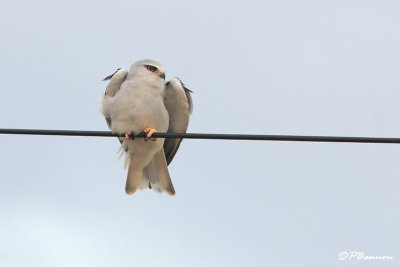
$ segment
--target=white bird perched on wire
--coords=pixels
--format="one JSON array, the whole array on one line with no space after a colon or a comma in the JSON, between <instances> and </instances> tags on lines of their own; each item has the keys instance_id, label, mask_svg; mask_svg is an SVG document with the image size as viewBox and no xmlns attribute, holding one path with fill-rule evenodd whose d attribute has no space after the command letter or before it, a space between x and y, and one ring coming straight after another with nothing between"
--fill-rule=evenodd
<instances>
[{"instance_id":1,"label":"white bird perched on wire","mask_svg":"<svg viewBox=\"0 0 400 267\"><path fill-rule=\"evenodd\" d=\"M123 69L119 69L113 74L103 80L110 80L102 102L101 110L111 131L117 133L125 133L125 138L120 138L121 146L121 153L126 153L125 166L129 166L125 190L127 194L132 194L138 189L144 189L148 187L158 192L166 192L170 195L174 195L175 191L167 167L172 160L182 140L177 138L159 139L150 137L156 130L162 132L174 132L185 133L187 129L189 118L193 108L190 92L178 78L174 78L165 84L165 68L159 63L153 60L140 60L132 65L129 72ZM133 140L135 135L143 131L148 135L145 139L139 138Z\"/></svg>"}]
</instances>

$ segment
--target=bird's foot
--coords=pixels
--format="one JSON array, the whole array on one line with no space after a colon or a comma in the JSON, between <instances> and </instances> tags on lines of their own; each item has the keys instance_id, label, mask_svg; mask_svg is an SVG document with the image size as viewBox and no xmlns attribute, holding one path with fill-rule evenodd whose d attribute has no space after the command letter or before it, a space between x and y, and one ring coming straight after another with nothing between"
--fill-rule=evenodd
<instances>
[{"instance_id":1,"label":"bird's foot","mask_svg":"<svg viewBox=\"0 0 400 267\"><path fill-rule=\"evenodd\" d=\"M135 138L135 136L132 131L129 131L125 133L125 138L129 140L134 140Z\"/></svg>"},{"instance_id":2,"label":"bird's foot","mask_svg":"<svg viewBox=\"0 0 400 267\"><path fill-rule=\"evenodd\" d=\"M152 141L156 141L157 139L158 138L151 137L153 133L154 134L156 131L156 130L152 128L146 128L145 130L144 128L144 132L146 133L145 141L148 141L150 139Z\"/></svg>"}]
</instances>

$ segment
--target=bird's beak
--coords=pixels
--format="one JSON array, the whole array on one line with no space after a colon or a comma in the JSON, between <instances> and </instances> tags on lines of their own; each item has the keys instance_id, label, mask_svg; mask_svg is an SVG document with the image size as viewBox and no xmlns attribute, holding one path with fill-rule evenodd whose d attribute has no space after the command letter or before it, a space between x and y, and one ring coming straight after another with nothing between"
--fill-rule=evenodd
<instances>
[{"instance_id":1,"label":"bird's beak","mask_svg":"<svg viewBox=\"0 0 400 267\"><path fill-rule=\"evenodd\" d=\"M160 75L159 75L161 78L165 80L165 73L160 73Z\"/></svg>"}]
</instances>

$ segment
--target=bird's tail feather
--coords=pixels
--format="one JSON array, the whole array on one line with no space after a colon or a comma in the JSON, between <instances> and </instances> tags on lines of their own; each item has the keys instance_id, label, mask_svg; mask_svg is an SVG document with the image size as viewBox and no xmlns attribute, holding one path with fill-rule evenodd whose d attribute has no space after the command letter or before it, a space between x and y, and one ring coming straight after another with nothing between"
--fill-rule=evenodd
<instances>
[{"instance_id":1,"label":"bird's tail feather","mask_svg":"<svg viewBox=\"0 0 400 267\"><path fill-rule=\"evenodd\" d=\"M140 166L136 163L135 165L133 158L130 153L126 153L126 160L125 162L128 166L128 171L126 185L125 190L128 195L135 193L139 189L144 189L148 187L159 193L166 191L171 196L175 195L175 191L169 174L166 160L165 155L163 149L162 149L154 155L154 157L143 170L143 166Z\"/></svg>"},{"instance_id":2,"label":"bird's tail feather","mask_svg":"<svg viewBox=\"0 0 400 267\"><path fill-rule=\"evenodd\" d=\"M175 191L169 174L165 157L163 149L162 151L157 152L154 157L152 161L147 165L143 172L143 179L144 181L150 188L159 193L166 192L171 196L175 195Z\"/></svg>"},{"instance_id":3,"label":"bird's tail feather","mask_svg":"<svg viewBox=\"0 0 400 267\"><path fill-rule=\"evenodd\" d=\"M155 192L162 193L163 191L163 190L160 186L157 175L155 171L154 160L152 160L146 167L143 172L143 176L142 178L152 190L157 191Z\"/></svg>"},{"instance_id":4,"label":"bird's tail feather","mask_svg":"<svg viewBox=\"0 0 400 267\"><path fill-rule=\"evenodd\" d=\"M156 176L158 179L159 184L162 191L166 191L171 196L175 195L175 191L169 174L166 160L165 155L163 149L160 150L160 151L156 153L152 162L154 165L153 171L155 171ZM152 182L150 177L149 176L150 182Z\"/></svg>"},{"instance_id":5,"label":"bird's tail feather","mask_svg":"<svg viewBox=\"0 0 400 267\"><path fill-rule=\"evenodd\" d=\"M126 185L125 190L128 195L130 195L136 192L140 187L142 180L143 168L141 168L138 166L134 166L134 161L132 160L130 160L128 168L128 171Z\"/></svg>"}]
</instances>

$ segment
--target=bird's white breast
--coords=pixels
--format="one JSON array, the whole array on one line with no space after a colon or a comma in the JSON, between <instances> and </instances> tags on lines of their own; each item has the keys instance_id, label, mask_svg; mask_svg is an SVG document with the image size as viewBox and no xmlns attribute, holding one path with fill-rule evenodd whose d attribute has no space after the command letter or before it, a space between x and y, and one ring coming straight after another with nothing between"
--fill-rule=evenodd
<instances>
[{"instance_id":1,"label":"bird's white breast","mask_svg":"<svg viewBox=\"0 0 400 267\"><path fill-rule=\"evenodd\" d=\"M112 123L112 131L114 132L123 133L127 131L133 131L137 133L142 131L146 128L153 128L160 132L166 132L168 129L169 118L168 117L168 113L165 107L163 98L164 92L164 88L159 88L152 86L148 86L141 84L135 83L135 81L125 81L122 85L120 90L110 104L110 112Z\"/></svg>"}]
</instances>

